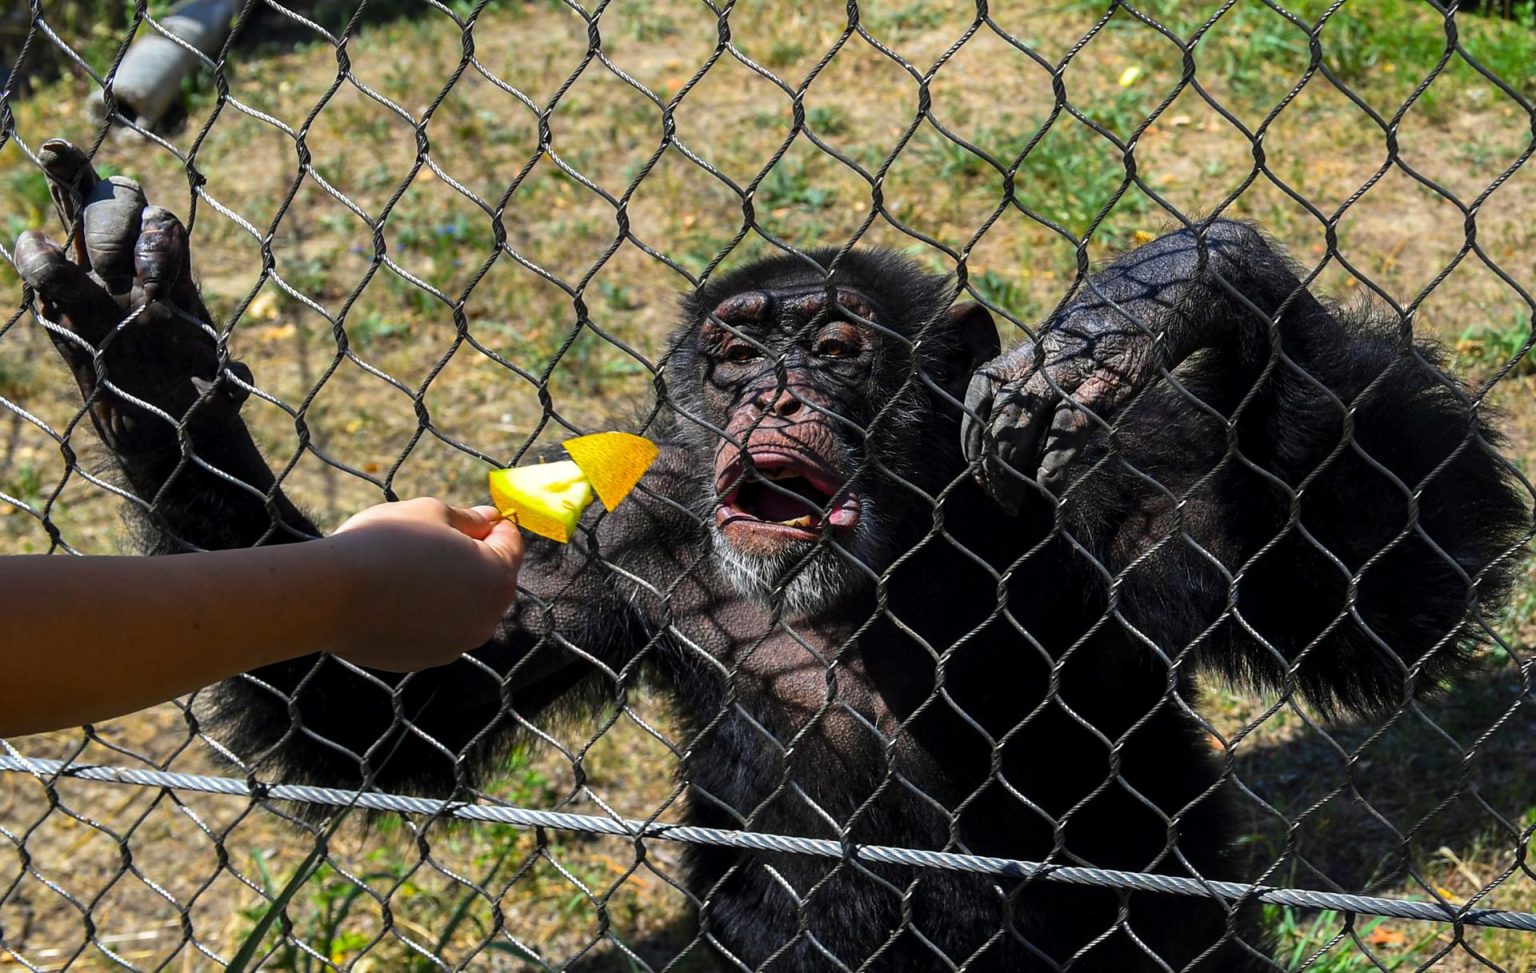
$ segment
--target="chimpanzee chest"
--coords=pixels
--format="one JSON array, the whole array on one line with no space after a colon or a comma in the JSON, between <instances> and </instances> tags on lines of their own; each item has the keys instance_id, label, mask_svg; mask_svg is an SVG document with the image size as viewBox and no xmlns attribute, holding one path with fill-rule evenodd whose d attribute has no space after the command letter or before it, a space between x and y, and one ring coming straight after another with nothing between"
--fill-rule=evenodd
<instances>
[{"instance_id":1,"label":"chimpanzee chest","mask_svg":"<svg viewBox=\"0 0 1536 973\"><path fill-rule=\"evenodd\" d=\"M842 621L780 621L740 606L676 631L696 661L690 678L673 681L689 688L676 696L683 722L693 731L685 775L703 804L728 807L753 818L756 827L788 834L838 838L848 824L863 833L859 840L887 842L893 814L884 804L903 801L909 785L916 785L941 802L959 790L932 754L931 741L913 731L909 699L888 699L867 658L871 654L894 655L887 628ZM943 821L936 818L933 840L943 840ZM910 664L907 674L932 682Z\"/></svg>"}]
</instances>

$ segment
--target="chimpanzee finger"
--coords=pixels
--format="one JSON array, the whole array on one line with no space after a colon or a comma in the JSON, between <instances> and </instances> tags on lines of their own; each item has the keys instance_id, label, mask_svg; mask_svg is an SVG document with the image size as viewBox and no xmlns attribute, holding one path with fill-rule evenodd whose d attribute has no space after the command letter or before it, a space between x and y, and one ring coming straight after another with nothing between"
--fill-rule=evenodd
<instances>
[{"instance_id":1,"label":"chimpanzee finger","mask_svg":"<svg viewBox=\"0 0 1536 973\"><path fill-rule=\"evenodd\" d=\"M973 375L964 398L961 436L963 453L968 463L979 463L985 458L985 434L991 411L992 401L1002 381L999 377L988 372L984 367Z\"/></svg>"},{"instance_id":2,"label":"chimpanzee finger","mask_svg":"<svg viewBox=\"0 0 1536 973\"><path fill-rule=\"evenodd\" d=\"M103 288L84 268L70 260L64 251L40 232L27 230L18 239L14 252L16 268L25 282L35 290L44 301L44 315L57 320L94 347L123 319L125 313Z\"/></svg>"},{"instance_id":3,"label":"chimpanzee finger","mask_svg":"<svg viewBox=\"0 0 1536 973\"><path fill-rule=\"evenodd\" d=\"M143 208L141 216L141 228L133 250L135 271L147 301L167 299L183 310L194 312L201 306L191 275L186 233L180 221L168 210L155 206Z\"/></svg>"},{"instance_id":4,"label":"chimpanzee finger","mask_svg":"<svg viewBox=\"0 0 1536 973\"><path fill-rule=\"evenodd\" d=\"M135 244L141 227L141 215L145 207L145 197L138 183L126 177L114 176L96 185L84 210L83 225L84 239L91 266L113 294L126 293L132 288L135 271Z\"/></svg>"},{"instance_id":5,"label":"chimpanzee finger","mask_svg":"<svg viewBox=\"0 0 1536 973\"><path fill-rule=\"evenodd\" d=\"M999 503L1011 512L1017 512L1036 477L1051 416L1069 388L1059 388L1061 377L1049 377L1043 369L1038 369L1023 380L1005 386L994 399L989 431L992 442L992 463L985 469L989 491Z\"/></svg>"},{"instance_id":6,"label":"chimpanzee finger","mask_svg":"<svg viewBox=\"0 0 1536 973\"><path fill-rule=\"evenodd\" d=\"M983 466L984 484L992 498L1009 513L1017 513L1022 507L1035 474L1038 457L1037 445L1039 437L1030 430L1011 423L994 423L992 429L993 439L991 453Z\"/></svg>"},{"instance_id":7,"label":"chimpanzee finger","mask_svg":"<svg viewBox=\"0 0 1536 973\"><path fill-rule=\"evenodd\" d=\"M222 374L210 379L195 375L189 379L199 396L208 397L212 393L219 397L211 408L205 407L203 414L205 418L226 418L236 413L249 396L249 387L254 381L251 370L242 362L231 360Z\"/></svg>"},{"instance_id":8,"label":"chimpanzee finger","mask_svg":"<svg viewBox=\"0 0 1536 973\"><path fill-rule=\"evenodd\" d=\"M1070 486L1067 471L1080 456L1096 434L1103 430L1104 424L1102 417L1090 413L1089 409L1070 401L1064 401L1056 411L1043 438L1037 478L1040 485L1058 497Z\"/></svg>"},{"instance_id":9,"label":"chimpanzee finger","mask_svg":"<svg viewBox=\"0 0 1536 973\"><path fill-rule=\"evenodd\" d=\"M962 427L962 446L967 462L976 464L973 474L978 483L1006 510L1016 513L1023 500L1024 484L1009 468L1000 454L1013 455L1006 438L1000 443L996 437L998 432L1010 429L1013 417L1008 387L999 373L984 368L974 375L967 391Z\"/></svg>"},{"instance_id":10,"label":"chimpanzee finger","mask_svg":"<svg viewBox=\"0 0 1536 973\"><path fill-rule=\"evenodd\" d=\"M51 138L43 143L38 158L49 181L49 191L63 225L70 230L70 242L75 252L75 260L86 262L84 246L76 225L77 216L97 186L99 179L89 159L83 151L67 141Z\"/></svg>"},{"instance_id":11,"label":"chimpanzee finger","mask_svg":"<svg viewBox=\"0 0 1536 973\"><path fill-rule=\"evenodd\" d=\"M1104 359L1076 358L1071 363L1074 367L1057 376L1058 383L1071 399L1060 402L1045 433L1041 449L1040 484L1058 495L1066 486L1065 471L1092 440L1109 435L1110 425L1145 386L1151 357L1137 345Z\"/></svg>"}]
</instances>

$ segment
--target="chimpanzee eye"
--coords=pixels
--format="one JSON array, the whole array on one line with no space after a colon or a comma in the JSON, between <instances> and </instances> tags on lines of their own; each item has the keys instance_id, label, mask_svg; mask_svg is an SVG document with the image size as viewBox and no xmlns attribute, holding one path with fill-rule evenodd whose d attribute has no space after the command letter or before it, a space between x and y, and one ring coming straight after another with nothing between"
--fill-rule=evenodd
<instances>
[{"instance_id":1,"label":"chimpanzee eye","mask_svg":"<svg viewBox=\"0 0 1536 973\"><path fill-rule=\"evenodd\" d=\"M854 354L855 350L850 343L836 338L826 338L816 344L815 353L818 357L827 358L843 358Z\"/></svg>"},{"instance_id":2,"label":"chimpanzee eye","mask_svg":"<svg viewBox=\"0 0 1536 973\"><path fill-rule=\"evenodd\" d=\"M749 343L739 342L728 346L724 351L722 356L727 362L736 363L744 363L755 359L759 357L758 349Z\"/></svg>"}]
</instances>

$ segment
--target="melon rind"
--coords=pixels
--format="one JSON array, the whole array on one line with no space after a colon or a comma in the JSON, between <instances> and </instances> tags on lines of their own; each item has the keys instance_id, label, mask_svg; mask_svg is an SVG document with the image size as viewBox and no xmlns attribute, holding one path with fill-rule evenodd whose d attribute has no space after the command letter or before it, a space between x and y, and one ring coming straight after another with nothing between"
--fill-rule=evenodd
<instances>
[{"instance_id":1,"label":"melon rind","mask_svg":"<svg viewBox=\"0 0 1536 973\"><path fill-rule=\"evenodd\" d=\"M641 436L620 432L604 432L567 439L562 445L591 483L598 497L610 512L629 494L658 456L659 450L655 444Z\"/></svg>"},{"instance_id":2,"label":"melon rind","mask_svg":"<svg viewBox=\"0 0 1536 973\"><path fill-rule=\"evenodd\" d=\"M632 491L659 453L658 446L643 437L619 432L607 432L572 438L562 445L573 459L493 471L489 475L491 499L501 514L534 534L568 544L585 509L592 503L595 494L610 512Z\"/></svg>"}]
</instances>

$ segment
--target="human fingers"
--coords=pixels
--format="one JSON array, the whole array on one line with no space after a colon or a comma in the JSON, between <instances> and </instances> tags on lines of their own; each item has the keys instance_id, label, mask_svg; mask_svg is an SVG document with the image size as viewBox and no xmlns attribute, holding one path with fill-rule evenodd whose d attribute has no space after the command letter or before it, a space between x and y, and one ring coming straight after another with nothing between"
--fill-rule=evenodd
<instances>
[{"instance_id":1,"label":"human fingers","mask_svg":"<svg viewBox=\"0 0 1536 973\"><path fill-rule=\"evenodd\" d=\"M505 565L511 569L514 574L521 568L525 553L523 536L514 523L506 519L498 519L492 526L490 532L480 541Z\"/></svg>"},{"instance_id":2,"label":"human fingers","mask_svg":"<svg viewBox=\"0 0 1536 973\"><path fill-rule=\"evenodd\" d=\"M447 507L447 513L450 524L463 533L482 543L502 562L515 572L521 565L524 554L523 539L515 523L504 518L494 506L482 505L470 508Z\"/></svg>"},{"instance_id":3,"label":"human fingers","mask_svg":"<svg viewBox=\"0 0 1536 973\"><path fill-rule=\"evenodd\" d=\"M450 506L446 507L445 513L448 524L469 537L479 540L489 535L496 521L500 519L500 515L494 507L482 506L467 508Z\"/></svg>"}]
</instances>

